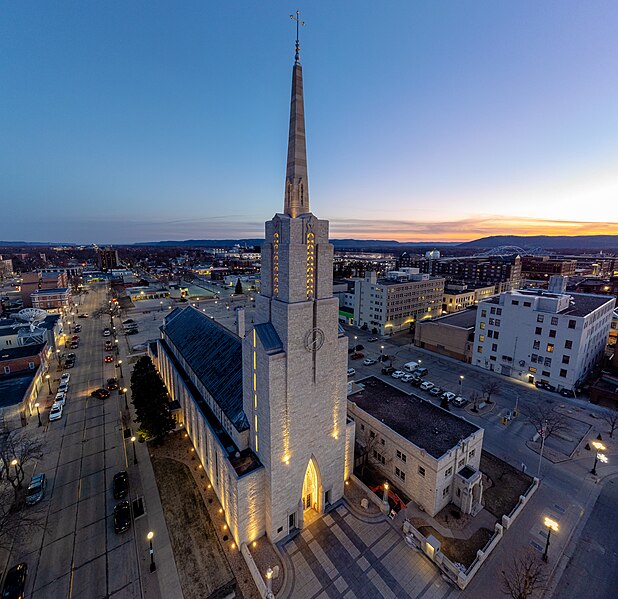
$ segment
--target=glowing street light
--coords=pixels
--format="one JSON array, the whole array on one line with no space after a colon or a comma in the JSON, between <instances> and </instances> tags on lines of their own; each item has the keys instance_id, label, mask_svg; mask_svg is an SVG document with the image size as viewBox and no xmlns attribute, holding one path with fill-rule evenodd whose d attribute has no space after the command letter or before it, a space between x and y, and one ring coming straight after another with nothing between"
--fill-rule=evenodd
<instances>
[{"instance_id":1,"label":"glowing street light","mask_svg":"<svg viewBox=\"0 0 618 599\"><path fill-rule=\"evenodd\" d=\"M52 394L52 390L50 381L51 377L51 376L49 373L45 375L45 378L48 384L49 394Z\"/></svg>"},{"instance_id":2,"label":"glowing street light","mask_svg":"<svg viewBox=\"0 0 618 599\"><path fill-rule=\"evenodd\" d=\"M459 378L459 395L462 396L462 389L464 377L464 375L460 375Z\"/></svg>"},{"instance_id":3,"label":"glowing street light","mask_svg":"<svg viewBox=\"0 0 618 599\"><path fill-rule=\"evenodd\" d=\"M596 451L595 454L595 459L593 467L591 471L592 474L595 475L597 474L596 468L598 460L603 463L607 463L608 459L606 455L599 452L606 450L606 446L600 441L597 440L592 442L592 445Z\"/></svg>"},{"instance_id":4,"label":"glowing street light","mask_svg":"<svg viewBox=\"0 0 618 599\"><path fill-rule=\"evenodd\" d=\"M132 443L133 447L134 459L134 464L138 464L138 460L136 454L136 449L135 445L136 437L134 436L133 435L130 439Z\"/></svg>"},{"instance_id":5,"label":"glowing street light","mask_svg":"<svg viewBox=\"0 0 618 599\"><path fill-rule=\"evenodd\" d=\"M154 559L154 554L153 543L152 541L154 536L154 532L150 531L149 531L146 538L149 542L150 564L150 571L151 573L155 571L156 569L156 565Z\"/></svg>"},{"instance_id":6,"label":"glowing street light","mask_svg":"<svg viewBox=\"0 0 618 599\"><path fill-rule=\"evenodd\" d=\"M543 561L548 562L548 550L550 543L550 536L552 531L558 532L559 528L558 522L548 517L544 517L544 525L548 528L546 543L544 552L542 557Z\"/></svg>"},{"instance_id":7,"label":"glowing street light","mask_svg":"<svg viewBox=\"0 0 618 599\"><path fill-rule=\"evenodd\" d=\"M40 415L39 406L40 405L39 402L36 402L35 405L37 411L38 421L38 425L39 427L42 426L42 423Z\"/></svg>"},{"instance_id":8,"label":"glowing street light","mask_svg":"<svg viewBox=\"0 0 618 599\"><path fill-rule=\"evenodd\" d=\"M123 378L122 364L122 360L118 360L118 361L117 365L120 371L120 377Z\"/></svg>"},{"instance_id":9,"label":"glowing street light","mask_svg":"<svg viewBox=\"0 0 618 599\"><path fill-rule=\"evenodd\" d=\"M122 392L124 395L125 405L125 409L128 410L127 395L128 388L124 387L123 389L122 387Z\"/></svg>"}]
</instances>

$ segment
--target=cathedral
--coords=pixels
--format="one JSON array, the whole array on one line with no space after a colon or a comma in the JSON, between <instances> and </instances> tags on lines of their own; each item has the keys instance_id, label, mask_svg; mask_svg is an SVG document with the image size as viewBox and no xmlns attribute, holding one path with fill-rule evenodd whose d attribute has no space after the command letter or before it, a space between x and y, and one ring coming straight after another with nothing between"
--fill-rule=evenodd
<instances>
[{"instance_id":1,"label":"cathedral","mask_svg":"<svg viewBox=\"0 0 618 599\"><path fill-rule=\"evenodd\" d=\"M257 297L253 328L245 332L243 314L239 312L236 335L193 307L177 309L168 314L161 329L161 338L148 349L172 397L180 406L180 417L224 510L226 521L237 544L248 543L265 535L274 543L305 526L305 522L318 517L343 496L345 482L353 468L354 422L347 418L347 339L338 323L338 300L333 297L333 246L329 242L329 223L312 215L310 207L305 135L303 81L297 40L295 62L293 66L288 149L283 211L265 223L265 238L261 258L261 294Z\"/></svg>"}]
</instances>

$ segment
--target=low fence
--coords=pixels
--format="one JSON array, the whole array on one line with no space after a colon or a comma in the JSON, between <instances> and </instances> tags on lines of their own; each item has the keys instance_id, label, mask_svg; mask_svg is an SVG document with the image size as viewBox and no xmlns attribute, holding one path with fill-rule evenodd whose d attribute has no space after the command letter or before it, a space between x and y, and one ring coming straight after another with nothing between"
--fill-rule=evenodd
<instances>
[{"instance_id":1,"label":"low fence","mask_svg":"<svg viewBox=\"0 0 618 599\"><path fill-rule=\"evenodd\" d=\"M254 581L260 594L260 597L265 598L267 594L267 588L264 580L246 544L242 543L240 549L242 554L248 567Z\"/></svg>"},{"instance_id":2,"label":"low fence","mask_svg":"<svg viewBox=\"0 0 618 599\"><path fill-rule=\"evenodd\" d=\"M377 505L381 510L383 507L383 503L382 499L367 487L358 477L353 474L350 475L350 480L366 493L368 499Z\"/></svg>"},{"instance_id":3,"label":"low fence","mask_svg":"<svg viewBox=\"0 0 618 599\"><path fill-rule=\"evenodd\" d=\"M503 515L501 521L505 529L508 529L527 503L538 488L540 483L539 479L535 477L530 487L526 490L525 494L520 496L518 503L508 515Z\"/></svg>"}]
</instances>

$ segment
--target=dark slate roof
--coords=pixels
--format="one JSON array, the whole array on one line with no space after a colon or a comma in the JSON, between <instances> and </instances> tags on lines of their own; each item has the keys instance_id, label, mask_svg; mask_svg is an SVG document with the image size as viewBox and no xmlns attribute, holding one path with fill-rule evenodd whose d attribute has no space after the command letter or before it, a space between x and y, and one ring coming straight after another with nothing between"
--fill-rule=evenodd
<instances>
[{"instance_id":1,"label":"dark slate roof","mask_svg":"<svg viewBox=\"0 0 618 599\"><path fill-rule=\"evenodd\" d=\"M246 430L249 425L243 410L242 361L241 339L198 310L190 306L179 311L174 318L163 326L164 335L176 348L189 366L221 408L224 413L239 431Z\"/></svg>"},{"instance_id":2,"label":"dark slate roof","mask_svg":"<svg viewBox=\"0 0 618 599\"><path fill-rule=\"evenodd\" d=\"M0 408L2 408L17 404L23 401L25 394L32 382L36 373L36 369L32 371L22 372L0 378Z\"/></svg>"},{"instance_id":3,"label":"dark slate roof","mask_svg":"<svg viewBox=\"0 0 618 599\"><path fill-rule=\"evenodd\" d=\"M168 323L184 309L182 308L176 307L164 317L164 323L166 324Z\"/></svg>"},{"instance_id":4,"label":"dark slate roof","mask_svg":"<svg viewBox=\"0 0 618 599\"><path fill-rule=\"evenodd\" d=\"M66 293L70 290L67 288L54 288L52 289L39 289L33 292L31 295L42 295L51 294Z\"/></svg>"},{"instance_id":5,"label":"dark slate roof","mask_svg":"<svg viewBox=\"0 0 618 599\"><path fill-rule=\"evenodd\" d=\"M30 345L20 346L13 348L5 348L0 351L0 361L4 361L38 355L42 351L46 344L47 343L39 343Z\"/></svg>"},{"instance_id":6,"label":"dark slate roof","mask_svg":"<svg viewBox=\"0 0 618 599\"><path fill-rule=\"evenodd\" d=\"M414 395L408 394L389 384L373 376L356 382L365 385L364 391L354 394L349 400L418 447L426 450L428 454L438 459L455 446L460 441L481 430L479 427L456 415Z\"/></svg>"},{"instance_id":7,"label":"dark slate roof","mask_svg":"<svg viewBox=\"0 0 618 599\"><path fill-rule=\"evenodd\" d=\"M283 351L283 344L271 322L267 323L254 325L256 332L267 354L274 354Z\"/></svg>"}]
</instances>

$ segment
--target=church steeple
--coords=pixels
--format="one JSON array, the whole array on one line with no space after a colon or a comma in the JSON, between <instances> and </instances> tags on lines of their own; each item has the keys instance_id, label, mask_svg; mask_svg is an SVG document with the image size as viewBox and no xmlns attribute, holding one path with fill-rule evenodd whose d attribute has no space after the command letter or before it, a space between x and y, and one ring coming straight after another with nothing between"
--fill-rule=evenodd
<instances>
[{"instance_id":1,"label":"church steeple","mask_svg":"<svg viewBox=\"0 0 618 599\"><path fill-rule=\"evenodd\" d=\"M294 218L302 214L310 212L309 201L305 131L302 68L299 55L300 49L298 35L298 28L299 24L305 25L299 18L298 11L296 17L290 16L297 22L297 32L295 62L293 67L288 150L285 189L284 213Z\"/></svg>"}]
</instances>

